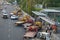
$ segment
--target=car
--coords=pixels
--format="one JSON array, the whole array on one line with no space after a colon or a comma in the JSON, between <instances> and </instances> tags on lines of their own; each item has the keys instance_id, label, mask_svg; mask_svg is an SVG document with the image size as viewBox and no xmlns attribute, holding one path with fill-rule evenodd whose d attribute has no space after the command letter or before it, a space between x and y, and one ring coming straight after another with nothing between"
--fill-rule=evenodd
<instances>
[{"instance_id":1,"label":"car","mask_svg":"<svg viewBox=\"0 0 60 40\"><path fill-rule=\"evenodd\" d=\"M14 13L10 13L10 18L13 14L14 16Z\"/></svg>"},{"instance_id":2,"label":"car","mask_svg":"<svg viewBox=\"0 0 60 40\"><path fill-rule=\"evenodd\" d=\"M45 32L38 32L37 35L37 37L41 39L50 40L50 34Z\"/></svg>"},{"instance_id":3,"label":"car","mask_svg":"<svg viewBox=\"0 0 60 40\"><path fill-rule=\"evenodd\" d=\"M7 19L8 18L8 14L4 13L3 16L4 19Z\"/></svg>"},{"instance_id":4,"label":"car","mask_svg":"<svg viewBox=\"0 0 60 40\"><path fill-rule=\"evenodd\" d=\"M18 18L18 16L14 15L13 14L10 18L13 20L17 20Z\"/></svg>"}]
</instances>

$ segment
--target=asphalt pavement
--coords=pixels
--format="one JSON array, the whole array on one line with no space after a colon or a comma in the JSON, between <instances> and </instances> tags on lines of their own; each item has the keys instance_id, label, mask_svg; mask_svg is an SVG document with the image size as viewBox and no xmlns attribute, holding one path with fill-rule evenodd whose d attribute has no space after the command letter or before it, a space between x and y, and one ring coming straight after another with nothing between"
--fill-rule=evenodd
<instances>
[{"instance_id":1,"label":"asphalt pavement","mask_svg":"<svg viewBox=\"0 0 60 40\"><path fill-rule=\"evenodd\" d=\"M11 20L10 18L8 19L3 19L1 14L2 14L0 10L0 40L23 40L24 30L23 26L18 26L20 27L15 26L15 24L14 23L18 20ZM7 6L6 10L8 14L14 10L16 9L14 7L10 5L5 5Z\"/></svg>"},{"instance_id":2,"label":"asphalt pavement","mask_svg":"<svg viewBox=\"0 0 60 40\"><path fill-rule=\"evenodd\" d=\"M25 31L24 30L23 26L16 26L14 23L18 20L11 20L10 18L8 19L3 19L2 16L1 9L0 11L0 40L23 40L23 36ZM5 6L6 8L7 14L8 14L13 11L16 10L15 6L11 5L2 5L4 9ZM59 34L55 34L59 37L60 37L60 31L59 29Z\"/></svg>"}]
</instances>

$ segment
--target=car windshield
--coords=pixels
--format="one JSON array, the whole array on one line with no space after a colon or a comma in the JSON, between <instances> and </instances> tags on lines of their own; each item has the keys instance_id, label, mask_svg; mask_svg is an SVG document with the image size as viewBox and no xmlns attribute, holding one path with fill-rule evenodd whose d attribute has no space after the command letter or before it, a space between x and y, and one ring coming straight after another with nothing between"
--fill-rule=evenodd
<instances>
[{"instance_id":1,"label":"car windshield","mask_svg":"<svg viewBox=\"0 0 60 40\"><path fill-rule=\"evenodd\" d=\"M4 16L5 14L8 15L7 13L3 13Z\"/></svg>"}]
</instances>

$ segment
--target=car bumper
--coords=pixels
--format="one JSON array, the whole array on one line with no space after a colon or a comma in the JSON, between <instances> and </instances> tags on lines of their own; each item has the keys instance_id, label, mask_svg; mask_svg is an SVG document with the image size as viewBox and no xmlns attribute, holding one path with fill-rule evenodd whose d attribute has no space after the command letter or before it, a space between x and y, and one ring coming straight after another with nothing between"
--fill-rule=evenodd
<instances>
[{"instance_id":1,"label":"car bumper","mask_svg":"<svg viewBox=\"0 0 60 40\"><path fill-rule=\"evenodd\" d=\"M11 20L18 20L18 18L11 18Z\"/></svg>"}]
</instances>

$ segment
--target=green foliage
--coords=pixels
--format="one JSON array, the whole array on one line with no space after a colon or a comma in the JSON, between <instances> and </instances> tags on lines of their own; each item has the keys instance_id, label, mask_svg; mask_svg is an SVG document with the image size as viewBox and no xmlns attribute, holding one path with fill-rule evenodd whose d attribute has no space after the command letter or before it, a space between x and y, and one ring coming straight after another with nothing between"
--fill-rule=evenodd
<instances>
[{"instance_id":1,"label":"green foliage","mask_svg":"<svg viewBox=\"0 0 60 40\"><path fill-rule=\"evenodd\" d=\"M42 4L44 8L48 7L46 8L51 7L60 7L60 0L17 0L18 4L19 4L21 9L22 9L30 14L31 14L33 10L38 11L43 10L40 8L34 8L34 5L38 4ZM12 2L16 0L11 0L10 2L12 3Z\"/></svg>"},{"instance_id":2,"label":"green foliage","mask_svg":"<svg viewBox=\"0 0 60 40\"><path fill-rule=\"evenodd\" d=\"M32 2L31 2L32 4L32 5L36 3L37 4L43 4L43 6L48 7L60 7L60 0L32 0ZM25 4L23 3L26 3L31 0L17 0L18 4L23 5ZM15 0L11 0L8 2L12 2L11 3Z\"/></svg>"},{"instance_id":3,"label":"green foliage","mask_svg":"<svg viewBox=\"0 0 60 40\"><path fill-rule=\"evenodd\" d=\"M8 1L11 3L15 1L13 0Z\"/></svg>"}]
</instances>

